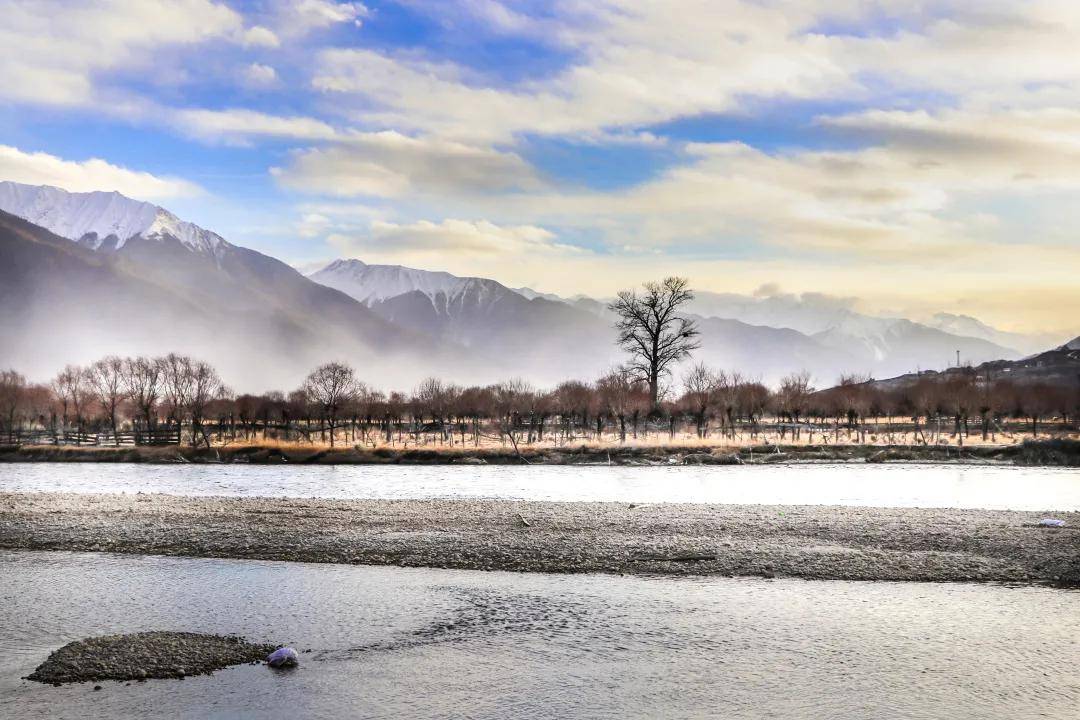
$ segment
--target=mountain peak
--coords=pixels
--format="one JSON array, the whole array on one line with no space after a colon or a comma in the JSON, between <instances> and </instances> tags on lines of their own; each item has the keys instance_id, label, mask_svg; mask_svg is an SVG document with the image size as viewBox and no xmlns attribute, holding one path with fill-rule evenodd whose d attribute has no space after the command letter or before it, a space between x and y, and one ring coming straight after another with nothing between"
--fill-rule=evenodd
<instances>
[{"instance_id":1,"label":"mountain peak","mask_svg":"<svg viewBox=\"0 0 1080 720\"><path fill-rule=\"evenodd\" d=\"M444 294L448 299L477 284L499 286L495 281L471 277L459 277L446 272L421 270L397 265L368 264L356 259L341 259L332 262L322 269L308 276L314 281L344 292L360 302L369 305L411 292L418 291L434 301L435 295Z\"/></svg>"},{"instance_id":2,"label":"mountain peak","mask_svg":"<svg viewBox=\"0 0 1080 720\"><path fill-rule=\"evenodd\" d=\"M28 185L9 181L0 181L0 209L46 229L54 234L77 242L94 250L119 250L135 236L156 240L174 239L192 251L216 257L228 243L217 234L180 219L171 212L151 203L133 199L115 191L71 192L56 187Z\"/></svg>"}]
</instances>

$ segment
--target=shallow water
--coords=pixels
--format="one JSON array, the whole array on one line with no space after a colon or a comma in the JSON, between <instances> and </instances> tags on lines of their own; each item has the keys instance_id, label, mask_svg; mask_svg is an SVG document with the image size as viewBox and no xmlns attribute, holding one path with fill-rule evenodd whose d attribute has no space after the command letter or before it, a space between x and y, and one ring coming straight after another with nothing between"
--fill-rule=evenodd
<instances>
[{"instance_id":1,"label":"shallow water","mask_svg":"<svg viewBox=\"0 0 1080 720\"><path fill-rule=\"evenodd\" d=\"M200 718L656 717L795 718L1075 718L1080 698L1080 593L1036 587L1013 588L993 585L873 583L534 575L222 560L0 551L0 707L5 717ZM86 683L55 688L19 679L63 643L89 635L167 629L239 634L313 650L292 673L245 665L204 677L130 684L107 682L99 693Z\"/></svg>"},{"instance_id":2,"label":"shallow water","mask_svg":"<svg viewBox=\"0 0 1080 720\"><path fill-rule=\"evenodd\" d=\"M155 492L184 495L208 495L399 499L426 498L494 498L565 501L671 502L975 508L1031 510L1080 510L1080 470L1073 468L847 464L681 467L559 466L307 466L26 463L0 465L0 491L63 492Z\"/></svg>"}]
</instances>

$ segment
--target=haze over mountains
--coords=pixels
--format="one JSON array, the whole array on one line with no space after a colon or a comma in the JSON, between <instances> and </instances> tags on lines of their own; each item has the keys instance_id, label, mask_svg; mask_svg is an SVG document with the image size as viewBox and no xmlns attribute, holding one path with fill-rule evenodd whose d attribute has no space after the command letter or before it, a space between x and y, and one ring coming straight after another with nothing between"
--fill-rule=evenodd
<instances>
[{"instance_id":1,"label":"haze over mountains","mask_svg":"<svg viewBox=\"0 0 1080 720\"><path fill-rule=\"evenodd\" d=\"M831 384L844 371L883 377L921 368L946 367L959 349L963 362L1020 357L1020 352L979 337L965 337L900 318L877 318L856 313L846 303L819 296L808 298L789 296L752 297L699 292L689 307L702 329L701 346L696 359L772 383L787 373L806 368L821 384ZM530 347L547 358L548 370L572 373L583 365L601 369L619 361L611 317L603 301L580 296L565 298L524 288L512 290L491 279L458 277L442 272L430 272L398 266L366 264L358 260L337 260L308 277L353 296L389 321L469 347L484 347L500 352L527 352Z\"/></svg>"},{"instance_id":2,"label":"haze over mountains","mask_svg":"<svg viewBox=\"0 0 1080 720\"><path fill-rule=\"evenodd\" d=\"M591 379L622 360L605 301L581 296L568 298L505 286L494 280L341 259L306 277L279 260L236 245L157 206L115 193L70 193L60 189L0 182L0 334L0 365L18 367L42 380L67 362L86 362L104 354L189 352L213 362L238 391L296 386L314 364L337 358L351 362L371 384L381 388L408 387L430 373L458 382L489 382L516 375L543 387L570 377ZM702 347L694 359L771 383L800 368L810 371L819 386L830 385L844 372L868 373L880 378L920 369L940 369L955 361L957 349L964 363L1016 358L1031 351L1036 338L997 331L970 317L940 314L929 323L859 314L848 301L821 295L792 296L774 292L750 296L699 291L690 310L699 320Z\"/></svg>"},{"instance_id":3,"label":"haze over mountains","mask_svg":"<svg viewBox=\"0 0 1080 720\"><path fill-rule=\"evenodd\" d=\"M113 193L67 193L59 189L0 184L0 300L5 311L0 316L0 329L6 341L0 346L0 364L47 376L67 362L83 363L105 354L163 353L173 350L198 355L217 365L229 382L244 389L272 387L289 379L291 388L313 365L331 358L348 358L358 365L386 364L387 376L406 383L421 369L411 364L415 356L436 352L428 338L414 336L390 324L344 294L308 280L289 265L252 250L233 245L213 233L180 221L163 209Z\"/></svg>"}]
</instances>

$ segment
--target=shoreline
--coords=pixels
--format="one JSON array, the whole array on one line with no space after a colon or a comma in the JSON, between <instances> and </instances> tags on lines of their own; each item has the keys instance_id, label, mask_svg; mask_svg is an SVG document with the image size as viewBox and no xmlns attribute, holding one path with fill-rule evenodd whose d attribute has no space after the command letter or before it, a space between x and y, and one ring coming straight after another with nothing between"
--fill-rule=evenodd
<instances>
[{"instance_id":1,"label":"shoreline","mask_svg":"<svg viewBox=\"0 0 1080 720\"><path fill-rule=\"evenodd\" d=\"M525 572L790 577L807 579L1080 584L1080 512L1055 513L1068 527L1055 529L1035 526L1044 513L1019 511L801 506L713 505L461 500L343 500L40 493L0 493L0 549L52 550Z\"/></svg>"},{"instance_id":2,"label":"shoreline","mask_svg":"<svg viewBox=\"0 0 1080 720\"><path fill-rule=\"evenodd\" d=\"M790 464L836 462L968 464L990 464L1080 467L1080 440L1050 439L1005 445L937 446L899 445L778 445L713 446L694 444L600 446L587 444L560 446L522 446L519 452L510 447L426 447L409 449L389 447L346 447L333 449L316 446L280 446L272 444L248 444L196 449L180 446L94 447L0 444L0 463L39 462L119 463L173 464L184 463L287 465L377 465L381 464L428 465L534 464L549 465L685 465Z\"/></svg>"}]
</instances>

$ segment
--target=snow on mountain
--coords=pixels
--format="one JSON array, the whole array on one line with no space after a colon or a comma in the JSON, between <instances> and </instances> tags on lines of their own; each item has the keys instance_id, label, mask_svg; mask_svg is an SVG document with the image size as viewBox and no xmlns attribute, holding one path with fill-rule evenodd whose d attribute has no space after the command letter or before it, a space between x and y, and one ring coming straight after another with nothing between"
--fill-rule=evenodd
<instances>
[{"instance_id":1,"label":"snow on mountain","mask_svg":"<svg viewBox=\"0 0 1080 720\"><path fill-rule=\"evenodd\" d=\"M943 369L956 363L958 350L960 363L977 364L993 360L1017 358L1018 352L983 339L956 335L905 319L881 318L855 315L826 330L812 335L814 339L831 348L840 349L865 358L863 368L854 367L850 369L871 372L876 378L897 375L917 369Z\"/></svg>"},{"instance_id":2,"label":"snow on mountain","mask_svg":"<svg viewBox=\"0 0 1080 720\"><path fill-rule=\"evenodd\" d=\"M515 292L529 300L540 298L554 302L560 302L567 303L567 299L552 293L545 293L526 287L521 287L517 288L510 288Z\"/></svg>"},{"instance_id":3,"label":"snow on mountain","mask_svg":"<svg viewBox=\"0 0 1080 720\"><path fill-rule=\"evenodd\" d=\"M437 296L445 296L440 305L453 305L455 300L467 294L475 297L477 301L493 300L509 290L493 280L486 280L481 277L459 277L446 272L435 272L385 264L368 264L360 260L336 260L322 269L307 276L315 282L333 288L371 307L375 304L410 293L419 293L435 304Z\"/></svg>"},{"instance_id":4,"label":"snow on mountain","mask_svg":"<svg viewBox=\"0 0 1080 720\"><path fill-rule=\"evenodd\" d=\"M852 313L827 329L811 336L827 345L834 347L846 347L853 350L853 344L870 356L876 362L881 362L889 356L899 330L898 323L914 324L909 321L870 317Z\"/></svg>"},{"instance_id":5,"label":"snow on mountain","mask_svg":"<svg viewBox=\"0 0 1080 720\"><path fill-rule=\"evenodd\" d=\"M1025 353L1036 353L1061 343L1066 335L1053 333L1020 333L1003 331L988 325L970 316L942 312L934 315L926 324L931 327L956 335L979 338Z\"/></svg>"},{"instance_id":6,"label":"snow on mountain","mask_svg":"<svg viewBox=\"0 0 1080 720\"><path fill-rule=\"evenodd\" d=\"M142 237L153 240L174 239L195 252L215 257L228 243L217 234L180 219L165 209L147 202L132 199L115 192L72 193L52 186L38 186L2 181L0 185L0 209L50 231L56 235L75 241L94 250L116 251L122 248L133 237Z\"/></svg>"},{"instance_id":7,"label":"snow on mountain","mask_svg":"<svg viewBox=\"0 0 1080 720\"><path fill-rule=\"evenodd\" d=\"M1067 343L1063 344L1063 348L1067 350L1080 350L1080 337L1077 337Z\"/></svg>"},{"instance_id":8,"label":"snow on mountain","mask_svg":"<svg viewBox=\"0 0 1080 720\"><path fill-rule=\"evenodd\" d=\"M852 300L817 293L757 295L746 295L705 291L695 291L694 298L688 305L688 311L699 316L734 319L754 325L793 329L808 335L825 331L838 326L849 319L863 317L852 309Z\"/></svg>"}]
</instances>

